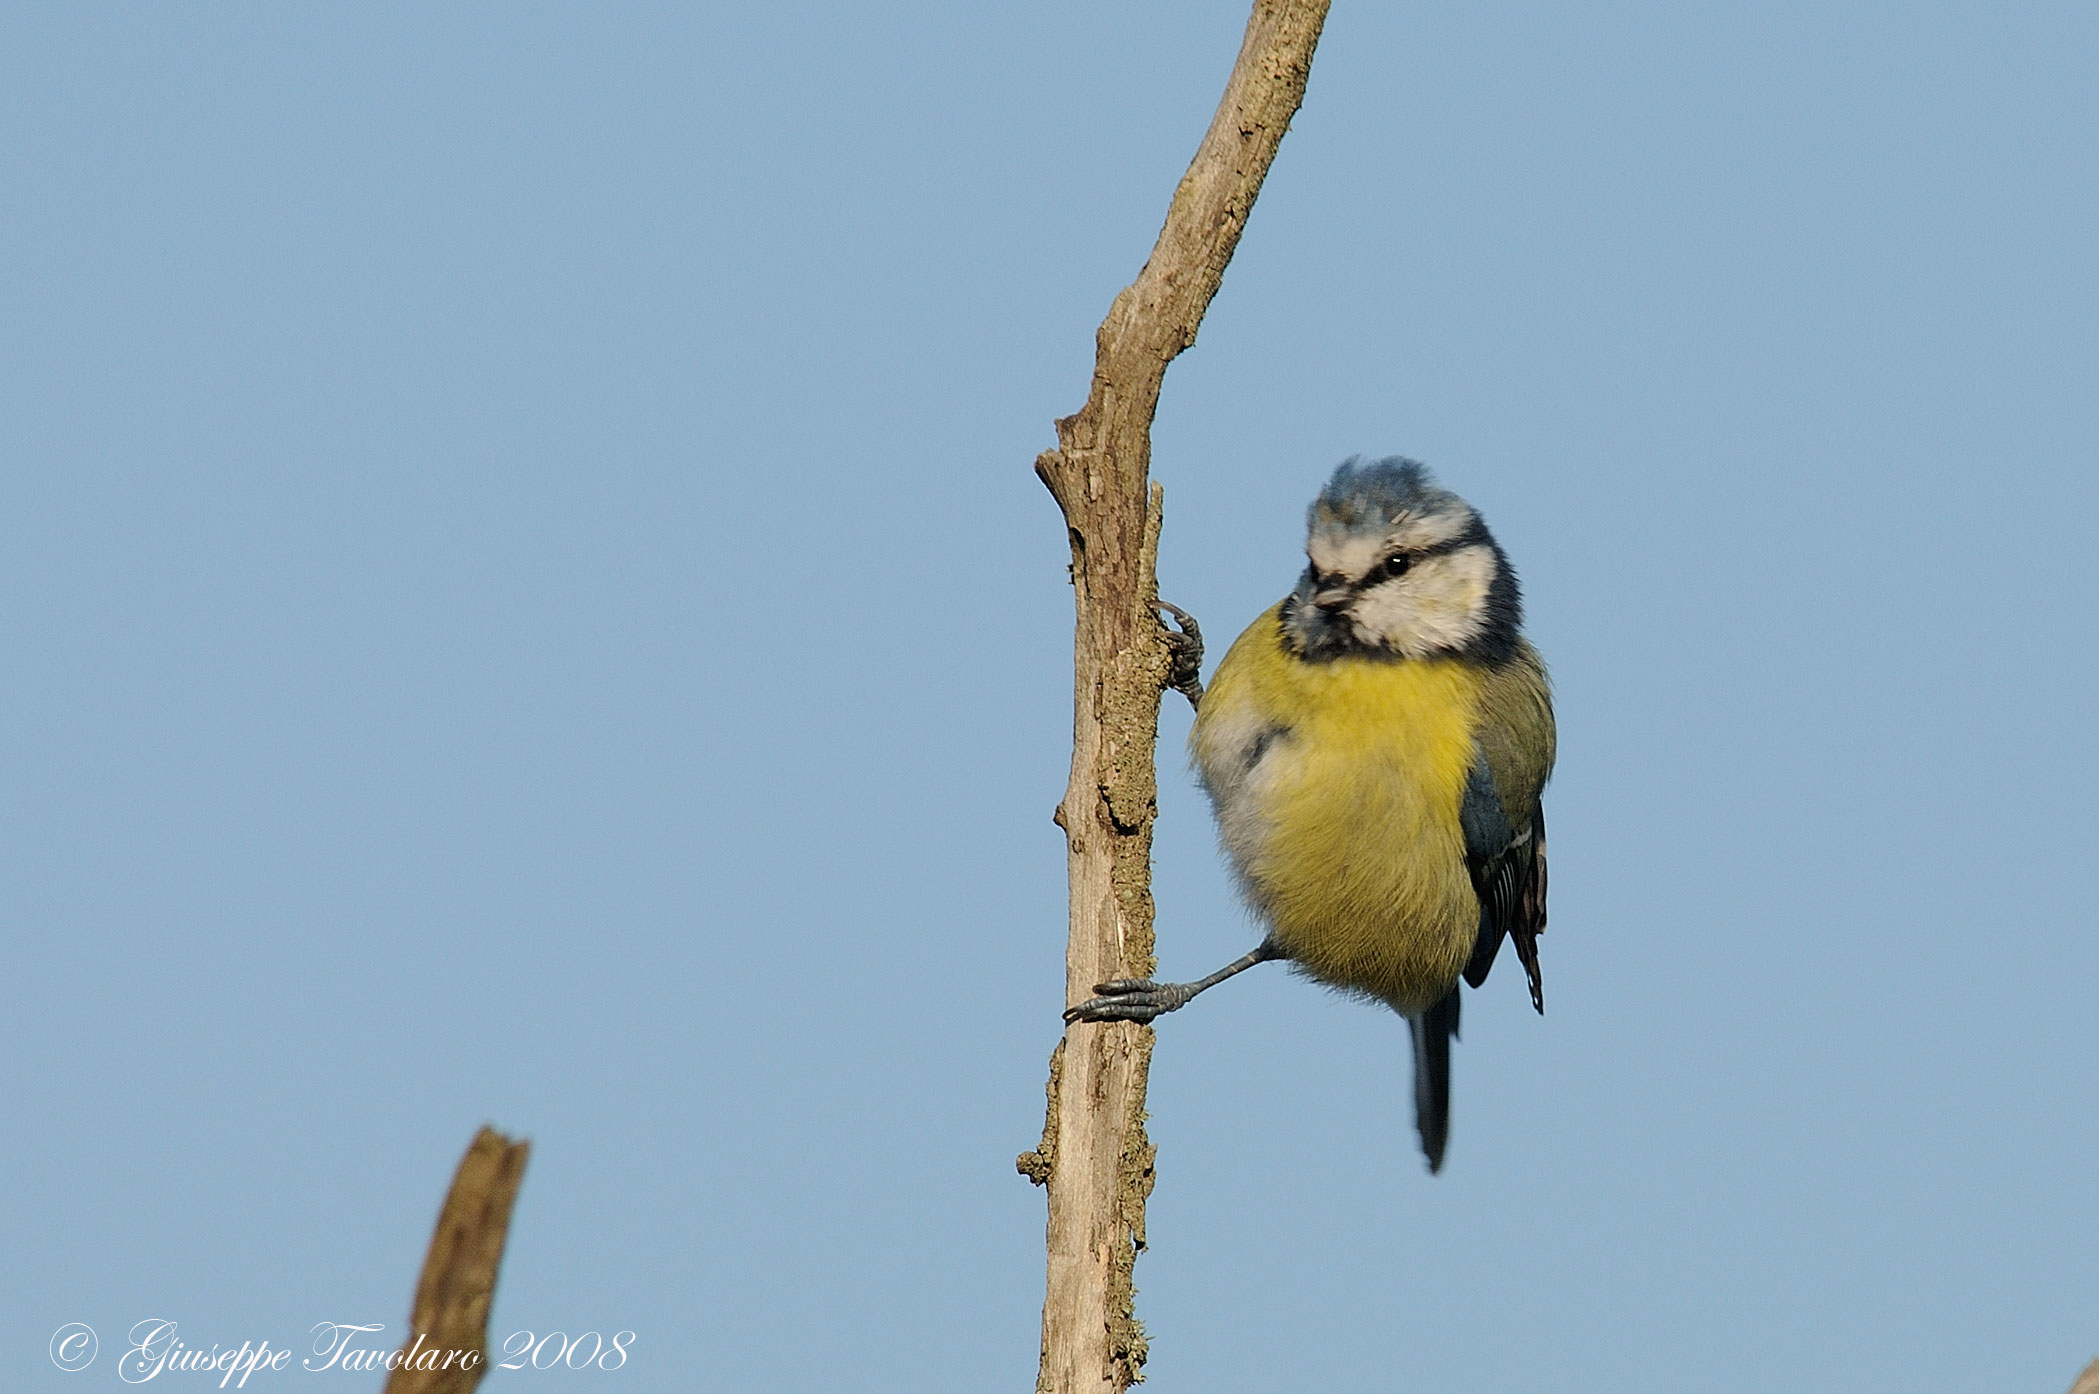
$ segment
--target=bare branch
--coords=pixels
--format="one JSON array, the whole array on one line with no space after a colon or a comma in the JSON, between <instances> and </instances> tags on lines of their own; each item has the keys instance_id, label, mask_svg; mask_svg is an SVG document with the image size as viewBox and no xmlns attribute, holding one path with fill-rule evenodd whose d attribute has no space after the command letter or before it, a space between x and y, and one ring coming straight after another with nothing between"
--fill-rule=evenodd
<instances>
[{"instance_id":1,"label":"bare branch","mask_svg":"<svg viewBox=\"0 0 2099 1394\"><path fill-rule=\"evenodd\" d=\"M1072 549L1076 607L1074 745L1071 780L1056 820L1066 829L1070 891L1066 1004L1082 1001L1104 979L1148 977L1155 967L1149 856L1157 794L1154 758L1159 701L1172 662L1157 613L1156 556L1163 497L1149 481L1150 430L1167 364L1193 342L1289 122L1300 106L1327 6L1325 0L1256 0L1237 61L1214 119L1174 196L1155 247L1135 282L1118 294L1099 330L1091 393L1080 412L1056 422L1060 448L1042 454L1035 467L1063 510ZM1020 1159L1023 1172L1048 1187L1047 1272L1039 1394L1121 1391L1140 1378L1147 1345L1133 1308L1132 1266L1144 1242L1144 1206L1151 1189L1154 1151L1144 1133L1145 1091L1153 1034L1149 1025L1081 1024L1069 1030L1051 1078L1043 1144Z\"/></svg>"},{"instance_id":2,"label":"bare branch","mask_svg":"<svg viewBox=\"0 0 2099 1394\"><path fill-rule=\"evenodd\" d=\"M415 1294L408 1333L399 1365L388 1378L384 1394L472 1394L487 1367L487 1325L511 1214L529 1154L530 1143L514 1142L484 1125L463 1156L436 1225ZM476 1356L469 1370L462 1358L470 1352Z\"/></svg>"}]
</instances>

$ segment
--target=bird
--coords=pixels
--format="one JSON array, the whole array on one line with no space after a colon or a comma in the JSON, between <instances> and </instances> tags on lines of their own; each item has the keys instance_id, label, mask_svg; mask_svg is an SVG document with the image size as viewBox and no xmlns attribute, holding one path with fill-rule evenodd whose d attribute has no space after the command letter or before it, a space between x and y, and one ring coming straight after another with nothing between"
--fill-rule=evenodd
<instances>
[{"instance_id":1,"label":"bird","mask_svg":"<svg viewBox=\"0 0 2099 1394\"><path fill-rule=\"evenodd\" d=\"M1478 512L1413 459L1352 457L1338 465L1307 511L1306 568L1289 594L1240 634L1203 689L1200 626L1164 602L1180 631L1168 630L1174 685L1197 706L1189 750L1240 894L1267 933L1254 951L1194 983L1112 980L1065 1013L1067 1022L1150 1021L1258 963L1279 960L1339 992L1387 1005L1410 1023L1417 1132L1431 1174L1441 1170L1449 1136L1451 1044L1460 1031L1459 983L1484 984L1505 938L1514 942L1537 1012L1544 1012L1537 939L1546 927L1546 836L1541 797L1557 756L1550 681L1542 658L1522 633L1522 596L1514 569Z\"/></svg>"}]
</instances>

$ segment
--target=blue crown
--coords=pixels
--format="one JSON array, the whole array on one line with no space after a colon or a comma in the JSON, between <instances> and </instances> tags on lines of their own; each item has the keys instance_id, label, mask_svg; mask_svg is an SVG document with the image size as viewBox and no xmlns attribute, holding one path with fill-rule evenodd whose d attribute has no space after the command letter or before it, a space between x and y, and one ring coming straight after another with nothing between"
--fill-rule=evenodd
<instances>
[{"instance_id":1,"label":"blue crown","mask_svg":"<svg viewBox=\"0 0 2099 1394\"><path fill-rule=\"evenodd\" d=\"M1426 464L1397 455L1369 462L1355 455L1339 465L1308 511L1308 526L1313 528L1382 529L1403 515L1440 512L1456 501L1454 496L1437 486Z\"/></svg>"}]
</instances>

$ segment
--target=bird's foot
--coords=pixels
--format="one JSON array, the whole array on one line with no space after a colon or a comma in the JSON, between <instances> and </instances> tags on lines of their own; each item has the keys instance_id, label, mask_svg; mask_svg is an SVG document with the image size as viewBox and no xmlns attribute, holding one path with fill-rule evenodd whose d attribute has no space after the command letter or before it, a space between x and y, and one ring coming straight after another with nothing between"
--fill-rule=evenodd
<instances>
[{"instance_id":1,"label":"bird's foot","mask_svg":"<svg viewBox=\"0 0 2099 1394\"><path fill-rule=\"evenodd\" d=\"M1124 1021L1148 1023L1159 1015L1175 1010L1186 1004L1199 990L1195 984L1161 983L1150 980L1112 980L1094 985L1098 996L1068 1008L1063 1014L1066 1023Z\"/></svg>"},{"instance_id":2,"label":"bird's foot","mask_svg":"<svg viewBox=\"0 0 2099 1394\"><path fill-rule=\"evenodd\" d=\"M1158 608L1172 616L1179 631L1167 630L1164 635L1169 654L1168 687L1182 693L1194 707L1199 707L1203 692L1200 674L1204 648L1200 627L1192 616L1169 602L1158 601Z\"/></svg>"}]
</instances>

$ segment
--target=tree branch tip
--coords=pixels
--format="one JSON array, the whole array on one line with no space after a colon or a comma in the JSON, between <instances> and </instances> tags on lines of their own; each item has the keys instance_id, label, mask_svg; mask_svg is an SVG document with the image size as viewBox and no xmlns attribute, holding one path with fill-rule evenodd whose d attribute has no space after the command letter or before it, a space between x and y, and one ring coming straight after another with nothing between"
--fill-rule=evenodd
<instances>
[{"instance_id":1,"label":"tree branch tip","mask_svg":"<svg viewBox=\"0 0 2099 1394\"><path fill-rule=\"evenodd\" d=\"M392 1367L385 1394L470 1394L486 1371L487 1321L494 1296L511 1218L531 1149L530 1141L513 1139L484 1124L461 1157L436 1222L410 1308L409 1335L400 1364ZM475 1355L473 1366L430 1363L440 1355Z\"/></svg>"}]
</instances>

